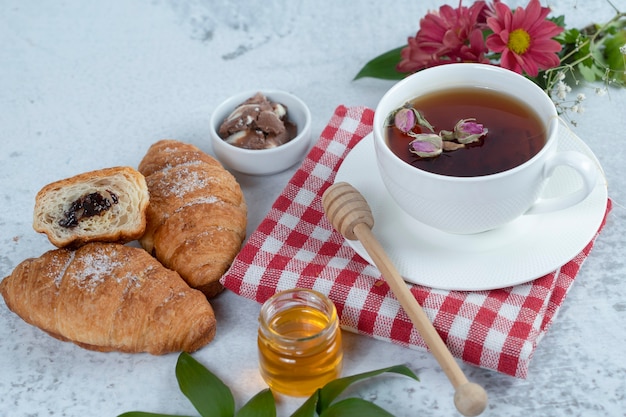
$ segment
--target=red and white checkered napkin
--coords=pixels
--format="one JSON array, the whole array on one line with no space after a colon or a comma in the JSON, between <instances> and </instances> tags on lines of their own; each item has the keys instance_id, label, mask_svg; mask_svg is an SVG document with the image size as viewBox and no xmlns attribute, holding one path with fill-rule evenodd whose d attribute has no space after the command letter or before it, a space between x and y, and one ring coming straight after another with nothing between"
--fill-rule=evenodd
<instances>
[{"instance_id":1,"label":"red and white checkered napkin","mask_svg":"<svg viewBox=\"0 0 626 417\"><path fill-rule=\"evenodd\" d=\"M333 182L338 168L351 149L365 136L371 132L374 112L369 108L339 106L316 144L273 205L267 216L249 239L222 280L225 287L240 295L262 303L278 291L298 287L312 288L328 295L337 307L343 329L413 348L426 349L425 344L376 268L370 265L358 255L332 227L325 217L321 202L321 195ZM595 237L580 254L558 270L529 283L498 290L467 292L440 290L409 284L412 293L422 306L454 356L466 362L522 378L526 377L530 360L538 342L550 326L584 260L591 250Z\"/></svg>"}]
</instances>

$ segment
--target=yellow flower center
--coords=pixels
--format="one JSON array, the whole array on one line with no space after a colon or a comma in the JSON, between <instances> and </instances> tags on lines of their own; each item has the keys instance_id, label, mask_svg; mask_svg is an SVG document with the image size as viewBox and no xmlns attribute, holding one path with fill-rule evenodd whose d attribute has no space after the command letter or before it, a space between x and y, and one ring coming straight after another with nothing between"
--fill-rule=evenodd
<instances>
[{"instance_id":1,"label":"yellow flower center","mask_svg":"<svg viewBox=\"0 0 626 417\"><path fill-rule=\"evenodd\" d=\"M525 30L520 28L513 31L509 34L509 40L507 44L507 48L515 53L519 55L524 54L528 49L530 45L531 38L529 34Z\"/></svg>"}]
</instances>

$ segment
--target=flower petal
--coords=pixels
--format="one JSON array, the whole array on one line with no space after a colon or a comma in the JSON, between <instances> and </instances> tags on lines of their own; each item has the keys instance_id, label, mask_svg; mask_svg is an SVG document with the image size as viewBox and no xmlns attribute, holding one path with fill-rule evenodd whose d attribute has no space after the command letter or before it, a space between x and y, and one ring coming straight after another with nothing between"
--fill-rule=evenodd
<instances>
[{"instance_id":1,"label":"flower petal","mask_svg":"<svg viewBox=\"0 0 626 417\"><path fill-rule=\"evenodd\" d=\"M539 69L536 61L532 59L522 59L520 64L524 72L525 72L532 77L536 77L538 74Z\"/></svg>"},{"instance_id":2,"label":"flower petal","mask_svg":"<svg viewBox=\"0 0 626 417\"><path fill-rule=\"evenodd\" d=\"M501 66L505 68L513 71L520 74L522 73L522 68L518 59L518 56L509 50L505 48L502 52L501 62Z\"/></svg>"},{"instance_id":3,"label":"flower petal","mask_svg":"<svg viewBox=\"0 0 626 417\"><path fill-rule=\"evenodd\" d=\"M394 121L394 125L402 132L406 133L412 130L415 125L416 121L415 114L412 109L406 108L402 108L395 114Z\"/></svg>"}]
</instances>

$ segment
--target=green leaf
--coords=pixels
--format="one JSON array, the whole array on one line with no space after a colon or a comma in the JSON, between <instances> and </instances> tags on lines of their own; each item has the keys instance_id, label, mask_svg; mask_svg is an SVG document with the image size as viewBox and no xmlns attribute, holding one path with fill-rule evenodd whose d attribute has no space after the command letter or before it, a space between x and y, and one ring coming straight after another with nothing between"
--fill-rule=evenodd
<instances>
[{"instance_id":1,"label":"green leaf","mask_svg":"<svg viewBox=\"0 0 626 417\"><path fill-rule=\"evenodd\" d=\"M394 417L393 415L382 408L368 401L358 398L351 398L337 402L320 414L320 417L361 417L365 416L370 417Z\"/></svg>"},{"instance_id":2,"label":"green leaf","mask_svg":"<svg viewBox=\"0 0 626 417\"><path fill-rule=\"evenodd\" d=\"M221 380L209 371L189 354L184 352L180 354L176 367L176 375L181 391L191 402L202 417L233 417L235 408L235 404L234 399L230 390Z\"/></svg>"},{"instance_id":3,"label":"green leaf","mask_svg":"<svg viewBox=\"0 0 626 417\"><path fill-rule=\"evenodd\" d=\"M626 59L620 50L620 47L626 44L626 30L622 30L614 35L615 36L608 37L604 39L604 47L605 53L607 57L607 61L611 62L611 68L616 70L624 68L624 60Z\"/></svg>"},{"instance_id":4,"label":"green leaf","mask_svg":"<svg viewBox=\"0 0 626 417\"><path fill-rule=\"evenodd\" d=\"M290 417L315 417L321 389L317 389L307 400L307 401L300 406Z\"/></svg>"},{"instance_id":5,"label":"green leaf","mask_svg":"<svg viewBox=\"0 0 626 417\"><path fill-rule=\"evenodd\" d=\"M589 68L593 66L594 64L593 56L591 48L591 42L585 42L579 46L577 53L575 55L576 60L581 61L581 64Z\"/></svg>"},{"instance_id":6,"label":"green leaf","mask_svg":"<svg viewBox=\"0 0 626 417\"><path fill-rule=\"evenodd\" d=\"M555 38L561 43L564 44L570 44L575 45L580 35L580 31L576 28L572 28L564 31Z\"/></svg>"},{"instance_id":7,"label":"green leaf","mask_svg":"<svg viewBox=\"0 0 626 417\"><path fill-rule=\"evenodd\" d=\"M321 413L330 406L330 405L347 387L355 382L382 374L383 373L395 373L407 376L419 381L419 378L407 367L403 365L398 365L390 367L363 373L334 380L325 385L321 390L319 396L319 402L317 408L318 413Z\"/></svg>"},{"instance_id":8,"label":"green leaf","mask_svg":"<svg viewBox=\"0 0 626 417\"><path fill-rule=\"evenodd\" d=\"M401 61L401 50L406 46L403 46L389 51L369 61L359 72L355 77L354 80L361 78L368 77L392 80L399 80L405 77L407 74L396 71L396 65Z\"/></svg>"},{"instance_id":9,"label":"green leaf","mask_svg":"<svg viewBox=\"0 0 626 417\"><path fill-rule=\"evenodd\" d=\"M595 81L598 74L598 68L594 66L587 66L582 63L581 63L576 66L576 67L579 72L587 82L593 82ZM601 70L600 73L601 75Z\"/></svg>"},{"instance_id":10,"label":"green leaf","mask_svg":"<svg viewBox=\"0 0 626 417\"><path fill-rule=\"evenodd\" d=\"M564 15L560 15L555 17L551 17L547 20L551 21L561 27L565 27L565 17Z\"/></svg>"},{"instance_id":11,"label":"green leaf","mask_svg":"<svg viewBox=\"0 0 626 417\"><path fill-rule=\"evenodd\" d=\"M276 409L274 396L268 388L259 392L242 407L235 415L235 417L276 417Z\"/></svg>"},{"instance_id":12,"label":"green leaf","mask_svg":"<svg viewBox=\"0 0 626 417\"><path fill-rule=\"evenodd\" d=\"M610 70L609 75L608 73L610 79L615 79L616 82L622 85L626 85L626 57L621 53L620 48L621 46L626 45L626 30L622 30L611 37L605 39L604 43L606 58L606 62Z\"/></svg>"}]
</instances>

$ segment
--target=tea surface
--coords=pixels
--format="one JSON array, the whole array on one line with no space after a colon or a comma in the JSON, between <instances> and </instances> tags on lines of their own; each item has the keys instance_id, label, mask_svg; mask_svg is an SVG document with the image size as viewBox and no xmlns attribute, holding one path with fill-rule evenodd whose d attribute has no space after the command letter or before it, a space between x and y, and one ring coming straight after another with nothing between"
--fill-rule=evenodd
<instances>
[{"instance_id":1,"label":"tea surface","mask_svg":"<svg viewBox=\"0 0 626 417\"><path fill-rule=\"evenodd\" d=\"M475 118L477 123L483 124L488 130L488 134L476 142L468 145L464 148L447 152L432 158L422 158L408 151L408 143L414 139L393 126L387 128L387 139L390 149L404 161L420 169L442 175L464 177L488 175L508 170L526 162L539 152L546 142L546 132L538 116L534 110L513 97L487 89L475 88L468 88L440 92L422 96L412 101L414 108L420 111L435 129L436 134L441 130L452 130L457 122L461 119ZM419 126L413 130L419 133ZM423 133L429 133L425 128Z\"/></svg>"}]
</instances>

